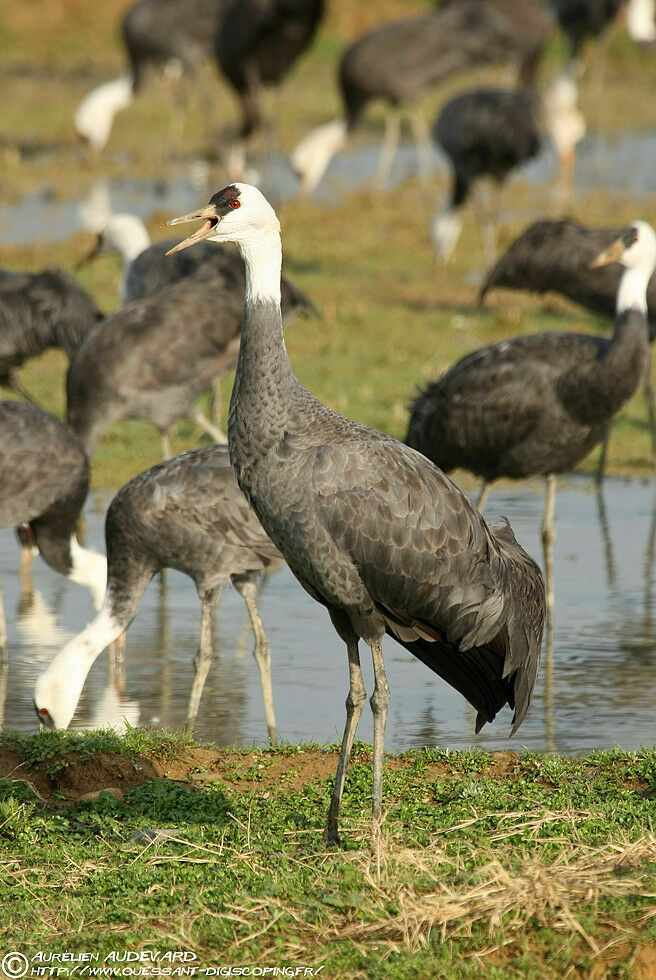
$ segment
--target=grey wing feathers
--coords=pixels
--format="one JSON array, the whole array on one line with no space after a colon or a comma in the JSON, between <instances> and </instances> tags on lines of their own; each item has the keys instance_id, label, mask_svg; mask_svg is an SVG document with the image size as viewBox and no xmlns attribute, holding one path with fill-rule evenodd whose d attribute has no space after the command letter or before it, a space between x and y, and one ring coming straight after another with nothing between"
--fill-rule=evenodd
<instances>
[{"instance_id":1,"label":"grey wing feathers","mask_svg":"<svg viewBox=\"0 0 656 980\"><path fill-rule=\"evenodd\" d=\"M509 529L490 529L476 509L445 475L419 454L390 440L339 446L341 466L322 467L321 472L331 473L324 488L320 474L314 483L320 518L343 551L347 552L392 635L430 667L452 684L476 707L483 722L491 720L504 703L515 705L515 728L525 715L537 671L544 610L544 590L540 570L518 545ZM330 455L331 446L321 451ZM344 452L349 460L344 468Z\"/></svg>"}]
</instances>

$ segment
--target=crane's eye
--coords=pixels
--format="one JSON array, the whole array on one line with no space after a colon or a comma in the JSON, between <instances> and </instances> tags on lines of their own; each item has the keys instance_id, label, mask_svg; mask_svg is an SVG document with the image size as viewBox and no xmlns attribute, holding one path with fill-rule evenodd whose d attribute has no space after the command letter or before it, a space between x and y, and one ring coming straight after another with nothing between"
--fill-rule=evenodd
<instances>
[{"instance_id":1,"label":"crane's eye","mask_svg":"<svg viewBox=\"0 0 656 980\"><path fill-rule=\"evenodd\" d=\"M48 715L48 709L44 707L43 707L39 709L39 713L42 715Z\"/></svg>"},{"instance_id":2,"label":"crane's eye","mask_svg":"<svg viewBox=\"0 0 656 980\"><path fill-rule=\"evenodd\" d=\"M240 207L240 201L234 199L230 201L230 207L234 209L236 209Z\"/></svg>"}]
</instances>

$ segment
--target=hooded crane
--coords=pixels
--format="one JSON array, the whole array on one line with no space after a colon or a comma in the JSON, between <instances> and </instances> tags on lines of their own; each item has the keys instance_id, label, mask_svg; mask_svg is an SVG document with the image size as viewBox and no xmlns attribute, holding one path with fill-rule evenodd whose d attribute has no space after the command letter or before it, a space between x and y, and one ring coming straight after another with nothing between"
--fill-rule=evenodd
<instances>
[{"instance_id":1,"label":"hooded crane","mask_svg":"<svg viewBox=\"0 0 656 980\"><path fill-rule=\"evenodd\" d=\"M215 39L215 55L223 74L234 90L240 102L241 122L238 135L240 141L247 140L262 124L259 105L261 87L266 85L279 86L297 59L311 44L325 9L324 0L230 0Z\"/></svg>"},{"instance_id":2,"label":"hooded crane","mask_svg":"<svg viewBox=\"0 0 656 980\"><path fill-rule=\"evenodd\" d=\"M75 532L76 523L87 495L89 476L88 461L80 442L66 425L36 406L8 400L0 400L0 528L28 525L42 558L51 568L91 591L96 608L100 607L105 592L106 576L106 557L79 546Z\"/></svg>"},{"instance_id":3,"label":"hooded crane","mask_svg":"<svg viewBox=\"0 0 656 980\"><path fill-rule=\"evenodd\" d=\"M569 219L553 220L544 219L530 225L509 247L489 272L480 291L480 302L484 301L489 292L500 287L540 293L551 291L559 293L590 310L611 317L614 313L618 288L623 272L619 262L597 267L593 262L594 258L620 235L621 228L590 228ZM652 446L652 455L656 460L656 409L651 382L651 350L644 380ZM648 330L650 345L656 337L656 275L652 274L647 287ZM605 440L597 477L603 476L606 442Z\"/></svg>"},{"instance_id":4,"label":"hooded crane","mask_svg":"<svg viewBox=\"0 0 656 980\"><path fill-rule=\"evenodd\" d=\"M581 334L552 332L514 338L473 352L455 365L440 380L429 385L414 401L406 441L448 472L461 467L483 478L479 507L483 506L489 483L501 477L520 479L535 475L546 475L546 496L542 531L547 577L547 600L550 613L553 605L552 554L556 475L573 469L602 438L614 416L635 392L645 372L648 355L646 289L656 263L656 235L649 225L640 221L626 228L618 239L595 259L597 266L619 260L624 267L617 294L615 328L611 339Z\"/></svg>"},{"instance_id":5,"label":"hooded crane","mask_svg":"<svg viewBox=\"0 0 656 980\"><path fill-rule=\"evenodd\" d=\"M211 100L203 85L202 76L198 69L211 54L215 37L225 10L231 0L138 0L125 14L122 24L122 32L129 63L129 69L116 79L102 84L87 95L76 109L74 122L76 130L88 143L91 149L99 151L107 144L116 112L128 107L142 87L149 67L163 68L178 73L185 72L193 76L205 103L207 113L211 114Z\"/></svg>"},{"instance_id":6,"label":"hooded crane","mask_svg":"<svg viewBox=\"0 0 656 980\"><path fill-rule=\"evenodd\" d=\"M205 680L212 660L212 615L223 587L230 580L244 598L255 634L254 654L261 678L266 720L270 738L275 741L275 720L271 685L270 650L256 606L256 585L259 574L282 559L277 549L267 537L238 486L229 459L228 446L222 445L186 452L139 474L118 492L108 509L105 525L107 556L107 588L104 605L91 625L69 642L37 680L34 699L39 721L51 728L67 728L73 716L88 672L103 649L122 635L136 614L144 592L153 575L165 568L174 568L189 575L195 582L202 608L200 642L195 664L196 672L186 726L193 729Z\"/></svg>"},{"instance_id":7,"label":"hooded crane","mask_svg":"<svg viewBox=\"0 0 656 980\"><path fill-rule=\"evenodd\" d=\"M217 442L225 442L225 437L196 404L198 397L210 388L214 380L235 367L239 345L245 281L217 270L209 266L113 313L98 324L86 337L73 358L67 376L67 420L91 458L104 431L112 422L122 418L137 418L151 422L161 435L163 458L170 458L169 432L174 422L181 417L193 420ZM289 316L313 307L301 291L284 279L282 285L285 315Z\"/></svg>"},{"instance_id":8,"label":"hooded crane","mask_svg":"<svg viewBox=\"0 0 656 980\"><path fill-rule=\"evenodd\" d=\"M343 116L312 131L297 146L291 156L292 166L301 178L301 192L309 194L318 185L334 155L345 145L347 137L359 123L367 104L381 98L396 111L387 114L385 137L378 172L378 181L384 185L389 175L400 133L400 111L414 104L430 89L450 75L476 65L507 61L519 63L523 83L531 84L552 21L547 11L532 0L452 0L436 12L384 24L364 34L346 50L340 62L339 77ZM429 141L425 123L420 114L414 113L411 119L421 159L427 157Z\"/></svg>"},{"instance_id":9,"label":"hooded crane","mask_svg":"<svg viewBox=\"0 0 656 980\"><path fill-rule=\"evenodd\" d=\"M537 672L544 617L544 586L538 567L518 545L509 527L490 528L466 496L426 458L386 435L340 416L319 402L294 376L283 341L279 286L282 251L278 218L262 194L251 185L233 184L214 195L209 206L171 223L204 219L203 227L177 247L181 249L203 240L236 242L245 261L247 282L242 339L229 416L230 456L239 484L267 532L306 591L327 608L336 631L347 646L350 681L346 722L326 830L327 842L338 842L338 817L347 764L365 696L358 651L360 638L371 647L374 667L373 834L377 842L381 815L384 734L389 696L380 641L387 632L466 697L478 712L477 730L506 703L515 708L513 731L519 726L528 709Z\"/></svg>"},{"instance_id":10,"label":"hooded crane","mask_svg":"<svg viewBox=\"0 0 656 980\"><path fill-rule=\"evenodd\" d=\"M12 389L32 403L33 399L22 387L15 370L28 359L50 348L61 348L70 359L86 333L102 316L92 299L69 275L59 269L49 269L38 273L16 273L0 270L0 385Z\"/></svg>"},{"instance_id":11,"label":"hooded crane","mask_svg":"<svg viewBox=\"0 0 656 980\"><path fill-rule=\"evenodd\" d=\"M542 102L532 88L506 89L479 89L462 93L448 102L439 113L432 130L433 139L447 156L452 168L452 187L447 203L434 216L431 231L438 259L446 263L456 245L462 226L461 210L469 199L479 178L490 177L501 186L513 171L536 156L541 151L543 130L552 137L557 147L561 166L571 172L576 145L585 134L585 121L577 106L577 89L574 81L563 75L557 77ZM487 213L482 228L484 250L488 263L492 258L496 245L496 218Z\"/></svg>"}]
</instances>

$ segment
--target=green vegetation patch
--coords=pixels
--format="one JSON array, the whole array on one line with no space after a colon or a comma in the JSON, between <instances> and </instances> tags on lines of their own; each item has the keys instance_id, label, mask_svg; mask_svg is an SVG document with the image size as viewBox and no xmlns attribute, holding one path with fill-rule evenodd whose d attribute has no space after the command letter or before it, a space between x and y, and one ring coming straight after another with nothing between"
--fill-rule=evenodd
<instances>
[{"instance_id":1,"label":"green vegetation patch","mask_svg":"<svg viewBox=\"0 0 656 980\"><path fill-rule=\"evenodd\" d=\"M626 752L619 749L572 759L531 753L424 750L386 758L383 845L372 855L369 846L371 759L369 746L357 744L345 788L341 849L326 851L321 838L337 753L307 745L237 753L133 730L124 738L102 732L55 739L48 735L0 739L0 760L18 752L25 763L22 782L0 779L0 932L7 949L94 951L166 948L192 950L200 965L247 964L323 966L322 976L550 978L568 974L579 977L649 977L656 953L656 839L652 826L656 788L656 751ZM51 790L33 791L28 782L45 765L70 763L72 754L91 772L111 755L142 766L141 782L117 793L112 786L66 804ZM175 778L161 774L172 765Z\"/></svg>"}]
</instances>

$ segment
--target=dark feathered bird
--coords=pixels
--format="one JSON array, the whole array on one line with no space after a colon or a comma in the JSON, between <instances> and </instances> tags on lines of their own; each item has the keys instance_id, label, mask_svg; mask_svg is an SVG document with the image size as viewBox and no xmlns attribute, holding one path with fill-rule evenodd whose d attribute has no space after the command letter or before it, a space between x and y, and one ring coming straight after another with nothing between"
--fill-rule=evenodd
<instances>
[{"instance_id":1,"label":"dark feathered bird","mask_svg":"<svg viewBox=\"0 0 656 980\"><path fill-rule=\"evenodd\" d=\"M500 287L540 293L551 291L559 293L590 310L611 317L615 310L617 290L624 270L618 262L594 268L591 264L595 257L619 236L620 228L590 228L568 219L556 220L542 220L531 225L512 243L488 274L480 292L481 303L490 291ZM650 357L645 373L645 387L652 443L652 453L656 459L656 412L651 381ZM656 274L652 274L647 289L648 329L650 343L656 338ZM601 455L598 477L603 474L605 451Z\"/></svg>"},{"instance_id":2,"label":"dark feathered bird","mask_svg":"<svg viewBox=\"0 0 656 980\"><path fill-rule=\"evenodd\" d=\"M261 123L259 104L261 86L281 84L296 60L311 43L324 11L324 0L230 0L215 38L215 53L221 70L236 92L240 102L242 117L239 136L247 139Z\"/></svg>"},{"instance_id":3,"label":"dark feathered bird","mask_svg":"<svg viewBox=\"0 0 656 980\"><path fill-rule=\"evenodd\" d=\"M61 270L51 269L36 273L13 273L0 270L0 384L18 392L31 401L30 397L22 387L15 372L27 360L50 348L61 348L70 358L87 332L102 316L92 299L71 277Z\"/></svg>"},{"instance_id":4,"label":"dark feathered bird","mask_svg":"<svg viewBox=\"0 0 656 980\"><path fill-rule=\"evenodd\" d=\"M549 0L561 28L568 40L571 58L577 58L580 54L585 41L601 34L615 18L626 0Z\"/></svg>"},{"instance_id":5,"label":"dark feathered bird","mask_svg":"<svg viewBox=\"0 0 656 980\"><path fill-rule=\"evenodd\" d=\"M397 110L411 106L428 90L450 75L475 65L507 61L519 64L523 81L528 83L532 81L552 21L547 11L533 0L453 0L434 13L384 24L364 34L347 49L340 62L339 81L344 116L313 131L297 146L292 155L292 165L302 179L302 190L308 194L317 186L332 157L344 144L348 134L356 127L369 103L380 98ZM385 180L390 169L399 135L399 114L388 114L384 146L379 169L379 180ZM423 118L415 113L413 123L419 147L428 148L428 135Z\"/></svg>"},{"instance_id":6,"label":"dark feathered bird","mask_svg":"<svg viewBox=\"0 0 656 980\"><path fill-rule=\"evenodd\" d=\"M28 524L42 558L57 572L90 589L98 607L105 591L106 566L105 557L83 548L78 543L75 533L76 523L87 495L89 476L88 461L81 443L66 425L37 407L4 399L0 403L0 529Z\"/></svg>"},{"instance_id":7,"label":"dark feathered bird","mask_svg":"<svg viewBox=\"0 0 656 980\"><path fill-rule=\"evenodd\" d=\"M505 704L515 707L515 729L527 711L537 671L544 616L544 592L540 570L517 544L509 528L491 529L466 497L446 476L424 457L386 435L339 416L315 399L295 378L283 343L279 286L282 243L276 214L256 188L237 183L216 194L208 207L178 220L206 219L203 228L180 245L184 248L203 239L237 242L246 264L247 284L242 340L229 417L230 456L240 485L263 525L305 590L327 608L337 632L347 645L350 679L347 718L326 832L330 843L338 839L338 813L349 755L365 697L357 644L363 638L372 648L376 686L371 701L374 718L374 827L381 816L383 747L389 693L380 642L386 631L465 696L477 708L479 728Z\"/></svg>"},{"instance_id":8,"label":"dark feathered bird","mask_svg":"<svg viewBox=\"0 0 656 980\"><path fill-rule=\"evenodd\" d=\"M115 114L130 104L136 92L141 89L149 68L163 69L172 66L177 70L193 75L205 104L206 112L210 112L210 99L198 70L203 61L211 56L214 40L224 12L231 0L138 0L125 14L122 24L122 32L128 60L128 70L124 75L93 90L78 107L75 114L76 131L96 150L101 149L108 140Z\"/></svg>"},{"instance_id":9,"label":"dark feathered bird","mask_svg":"<svg viewBox=\"0 0 656 980\"><path fill-rule=\"evenodd\" d=\"M602 440L612 418L635 392L643 376L648 356L646 289L656 261L656 234L643 222L638 222L623 231L622 235L597 261L621 261L625 267L618 290L615 329L612 338L557 332L517 337L471 353L423 391L413 403L406 441L448 472L462 467L484 479L479 507L483 504L487 485L501 476L517 479L539 474L548 476L543 535L549 572L556 474L571 470ZM553 594L548 581L549 605Z\"/></svg>"},{"instance_id":10,"label":"dark feathered bird","mask_svg":"<svg viewBox=\"0 0 656 980\"><path fill-rule=\"evenodd\" d=\"M452 171L452 186L446 206L433 216L432 235L438 256L443 262L449 258L457 242L462 225L461 210L470 197L475 183L480 177L490 177L502 184L512 171L538 154L542 144L538 97L532 89L480 89L462 93L448 102L440 112L432 128L432 138L448 158ZM494 251L492 226L489 220L483 230L486 255Z\"/></svg>"},{"instance_id":11,"label":"dark feathered bird","mask_svg":"<svg viewBox=\"0 0 656 980\"><path fill-rule=\"evenodd\" d=\"M73 716L87 675L100 652L122 635L135 616L146 587L155 574L165 568L175 568L194 579L202 607L200 646L195 664L196 674L187 723L193 726L206 676L212 659L212 614L224 585L231 580L245 600L256 638L254 653L261 677L266 718L270 738L276 738L271 685L269 646L256 607L256 585L259 574L282 559L240 491L229 460L228 447L223 444L188 452L140 473L118 492L108 510L105 526L107 557L107 592L102 611L84 631L68 643L39 678L35 690L35 705L40 721L52 728L67 728Z\"/></svg>"},{"instance_id":12,"label":"dark feathered bird","mask_svg":"<svg viewBox=\"0 0 656 980\"><path fill-rule=\"evenodd\" d=\"M541 220L530 225L508 248L488 273L480 291L480 301L483 302L490 291L500 287L543 294L549 291L557 292L592 311L612 317L615 311L617 291L624 271L619 262L592 268L592 261L619 236L621 228L591 228L569 219L555 220ZM647 301L650 341L656 336L656 275L651 275L647 290Z\"/></svg>"},{"instance_id":13,"label":"dark feathered bird","mask_svg":"<svg viewBox=\"0 0 656 980\"><path fill-rule=\"evenodd\" d=\"M173 422L182 417L193 419L219 443L226 438L195 404L199 395L208 390L214 380L235 366L239 345L244 293L244 275L238 255L220 271L212 265L120 309L102 321L88 334L72 359L67 378L67 421L81 440L90 458L106 428L119 418L138 418L151 422L160 432L164 457L170 456L168 434ZM285 315L303 312L312 306L302 292L285 280L283 285Z\"/></svg>"}]
</instances>

